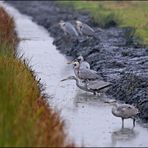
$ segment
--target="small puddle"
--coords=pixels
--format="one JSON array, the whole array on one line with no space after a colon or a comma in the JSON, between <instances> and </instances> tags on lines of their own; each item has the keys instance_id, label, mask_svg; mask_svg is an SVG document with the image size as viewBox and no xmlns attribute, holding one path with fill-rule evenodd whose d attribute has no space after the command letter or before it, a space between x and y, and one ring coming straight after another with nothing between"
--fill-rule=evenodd
<instances>
[{"instance_id":1,"label":"small puddle","mask_svg":"<svg viewBox=\"0 0 148 148\"><path fill-rule=\"evenodd\" d=\"M89 93L80 90L76 87L75 82L70 80L68 81L60 82L60 80L70 75L73 75L73 71L71 66L66 64L68 60L61 54L57 51L55 46L52 44L53 40L49 35L47 31L42 27L33 22L30 17L21 14L14 8L4 4L0 2L0 4L4 6L9 13L14 17L16 24L16 30L19 36L22 40L19 45L18 52L20 55L24 54L24 58L29 60L29 63L37 74L38 78L41 78L41 82L46 88L45 92L50 96L49 102L52 106L61 111L61 116L66 122L66 129L71 139L78 145L83 144L86 146L114 147L123 147L144 146L148 146L148 140L147 142L148 132L148 128L144 126L144 124L141 125L137 123L135 128L132 130L132 120L125 120L125 128L121 130L121 119L114 117L111 112L111 106L103 102L104 99L107 99L105 95L99 96L95 96Z\"/></svg>"}]
</instances>

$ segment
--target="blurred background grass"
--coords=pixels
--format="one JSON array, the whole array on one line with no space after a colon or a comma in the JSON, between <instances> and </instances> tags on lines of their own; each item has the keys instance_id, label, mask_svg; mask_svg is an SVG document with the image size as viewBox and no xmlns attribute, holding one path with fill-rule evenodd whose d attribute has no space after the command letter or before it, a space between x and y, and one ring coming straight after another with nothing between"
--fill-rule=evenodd
<instances>
[{"instance_id":1,"label":"blurred background grass","mask_svg":"<svg viewBox=\"0 0 148 148\"><path fill-rule=\"evenodd\" d=\"M45 97L41 96L41 86L35 79L35 74L31 70L27 63L22 61L21 59L16 58L16 47L19 40L15 32L15 25L13 19L6 13L4 9L0 7L0 147L61 147L71 147L75 145L70 142L66 142L66 135L64 131L64 122L60 120L59 114L52 109L47 104Z\"/></svg>"},{"instance_id":2,"label":"blurred background grass","mask_svg":"<svg viewBox=\"0 0 148 148\"><path fill-rule=\"evenodd\" d=\"M144 42L142 43L148 45L148 1L94 1L88 0L90 1L61 1L58 3L64 6L74 7L76 9L80 11L88 11L93 18L96 23L101 27L108 27L111 23L115 23L119 26L121 27L125 27L130 26L135 28L135 36L137 36Z\"/></svg>"}]
</instances>

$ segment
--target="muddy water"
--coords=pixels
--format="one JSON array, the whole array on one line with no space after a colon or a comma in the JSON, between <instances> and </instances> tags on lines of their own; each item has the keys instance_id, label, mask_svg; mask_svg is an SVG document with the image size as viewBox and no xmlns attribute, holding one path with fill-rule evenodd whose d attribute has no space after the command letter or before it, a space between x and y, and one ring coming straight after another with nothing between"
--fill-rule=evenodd
<instances>
[{"instance_id":1,"label":"muddy water","mask_svg":"<svg viewBox=\"0 0 148 148\"><path fill-rule=\"evenodd\" d=\"M39 79L41 77L41 83L46 87L45 91L50 97L49 102L52 106L61 111L61 117L65 120L66 124L66 130L72 140L77 144L83 144L86 146L101 146L105 147L110 146L129 146L148 146L148 142L147 140L148 134L148 130L147 125L137 123L135 128L132 130L132 120L125 120L125 128L121 130L121 119L114 117L111 113L111 109L112 107L108 104L104 103L104 100L109 99L104 95L96 97L89 93L84 92L75 87L75 81L70 81L60 82L61 79L73 74L71 66L66 64L68 60L56 50L56 47L52 45L53 40L45 29L32 22L31 18L20 14L18 11L7 5L3 5L7 10L14 18L16 23L16 30L19 36L22 40L19 45L18 50L19 55L24 54L24 59L28 59L30 61L29 63L32 68L36 73Z\"/></svg>"}]
</instances>

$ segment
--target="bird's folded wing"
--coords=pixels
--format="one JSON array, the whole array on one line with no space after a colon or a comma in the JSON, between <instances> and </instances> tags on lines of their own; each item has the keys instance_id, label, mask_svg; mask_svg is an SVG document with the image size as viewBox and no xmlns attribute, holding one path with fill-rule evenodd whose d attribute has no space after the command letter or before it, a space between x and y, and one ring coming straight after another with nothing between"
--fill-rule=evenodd
<instances>
[{"instance_id":1,"label":"bird's folded wing","mask_svg":"<svg viewBox=\"0 0 148 148\"><path fill-rule=\"evenodd\" d=\"M134 107L130 106L132 105L126 104L124 105L123 103L122 105L118 107L118 109L121 113L122 112L123 115L130 115L134 114L133 111Z\"/></svg>"},{"instance_id":2,"label":"bird's folded wing","mask_svg":"<svg viewBox=\"0 0 148 148\"><path fill-rule=\"evenodd\" d=\"M86 69L83 69L79 70L79 77L85 79L95 79L99 77L99 75L96 75L98 74L94 71L89 69L84 68Z\"/></svg>"},{"instance_id":3,"label":"bird's folded wing","mask_svg":"<svg viewBox=\"0 0 148 148\"><path fill-rule=\"evenodd\" d=\"M90 33L90 32L92 33L96 32L92 29L94 28L92 28L86 24L82 24L84 25L84 29Z\"/></svg>"},{"instance_id":4,"label":"bird's folded wing","mask_svg":"<svg viewBox=\"0 0 148 148\"><path fill-rule=\"evenodd\" d=\"M102 81L95 80L97 81L89 81L87 86L88 86L89 89L100 89L104 87L112 85L108 82Z\"/></svg>"}]
</instances>

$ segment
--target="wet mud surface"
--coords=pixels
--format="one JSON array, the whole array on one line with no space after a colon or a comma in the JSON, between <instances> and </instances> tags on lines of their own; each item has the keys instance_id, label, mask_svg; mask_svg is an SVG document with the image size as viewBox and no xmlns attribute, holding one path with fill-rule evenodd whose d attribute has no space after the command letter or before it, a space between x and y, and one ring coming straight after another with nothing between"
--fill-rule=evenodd
<instances>
[{"instance_id":1,"label":"wet mud surface","mask_svg":"<svg viewBox=\"0 0 148 148\"><path fill-rule=\"evenodd\" d=\"M17 8L21 12L28 15L32 16L34 21L43 26L50 32L50 34L54 39L53 43L61 53L63 53L74 58L81 54L90 64L92 69L97 70L98 72L105 80L113 83L113 86L108 90L107 94L116 98L117 99L127 103L136 105L140 111L140 118L146 121L148 118L148 48L144 48L136 42L132 33L132 29L129 27L124 28L120 28L113 26L108 26L108 28L100 28L103 30L100 30L99 26L94 22L87 12L77 12L69 8L62 8L60 7L52 1L11 1L10 4ZM92 27L95 31L98 39L82 37L79 42L73 40L68 37L70 36L65 36L63 32L58 25L59 21L62 20L69 21L74 24L74 21L78 19L86 23Z\"/></svg>"}]
</instances>

